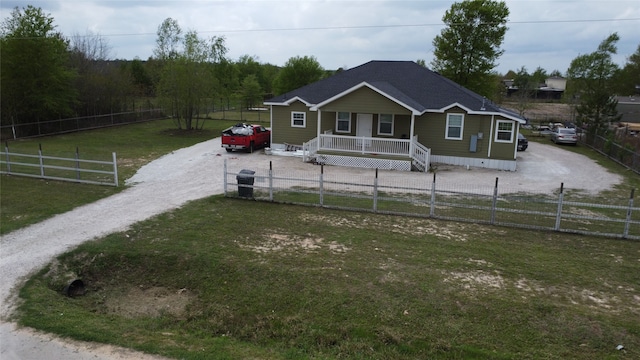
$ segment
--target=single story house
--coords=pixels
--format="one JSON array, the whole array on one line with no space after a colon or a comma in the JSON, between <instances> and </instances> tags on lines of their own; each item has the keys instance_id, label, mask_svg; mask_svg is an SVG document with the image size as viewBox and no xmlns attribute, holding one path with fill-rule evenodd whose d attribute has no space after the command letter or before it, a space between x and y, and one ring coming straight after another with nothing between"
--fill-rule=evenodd
<instances>
[{"instance_id":1,"label":"single story house","mask_svg":"<svg viewBox=\"0 0 640 360\"><path fill-rule=\"evenodd\" d=\"M567 80L562 77L554 76L546 79L544 84L539 84L536 88L531 90L528 96L533 99L549 99L560 100L565 92ZM502 82L505 87L507 97L511 97L520 90L518 87L514 85L515 81L512 79L504 79Z\"/></svg>"},{"instance_id":2,"label":"single story house","mask_svg":"<svg viewBox=\"0 0 640 360\"><path fill-rule=\"evenodd\" d=\"M500 108L483 97L412 61L372 61L270 99L264 103L269 106L273 149L284 149L291 144L301 144L305 160L334 165L387 169L428 171L431 163L439 163L516 171L517 140L520 126L527 121L513 112Z\"/></svg>"}]
</instances>

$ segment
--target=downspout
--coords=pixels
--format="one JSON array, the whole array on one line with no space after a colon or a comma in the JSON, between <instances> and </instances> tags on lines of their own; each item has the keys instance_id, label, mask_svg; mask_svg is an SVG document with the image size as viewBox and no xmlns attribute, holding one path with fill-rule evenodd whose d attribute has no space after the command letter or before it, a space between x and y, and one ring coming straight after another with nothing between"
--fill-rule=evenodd
<instances>
[{"instance_id":1,"label":"downspout","mask_svg":"<svg viewBox=\"0 0 640 360\"><path fill-rule=\"evenodd\" d=\"M270 114L269 124L270 122L270 131L271 129L270 135L270 146L272 146L271 144L273 144L273 105L269 105Z\"/></svg>"},{"instance_id":2,"label":"downspout","mask_svg":"<svg viewBox=\"0 0 640 360\"><path fill-rule=\"evenodd\" d=\"M491 124L489 137L488 146L487 158L491 158L491 151L493 140L494 126L495 120L495 116L496 115L492 114L491 119Z\"/></svg>"},{"instance_id":3,"label":"downspout","mask_svg":"<svg viewBox=\"0 0 640 360\"><path fill-rule=\"evenodd\" d=\"M514 148L513 159L515 160L517 159L518 141L518 135L520 132L520 125L519 121L515 121L516 129L514 140L515 144Z\"/></svg>"},{"instance_id":4,"label":"downspout","mask_svg":"<svg viewBox=\"0 0 640 360\"><path fill-rule=\"evenodd\" d=\"M320 150L320 146L321 138L320 140L321 128L321 109L319 108L315 111L317 111L317 137L316 135L317 142L316 140L317 147L316 152L319 152Z\"/></svg>"}]
</instances>

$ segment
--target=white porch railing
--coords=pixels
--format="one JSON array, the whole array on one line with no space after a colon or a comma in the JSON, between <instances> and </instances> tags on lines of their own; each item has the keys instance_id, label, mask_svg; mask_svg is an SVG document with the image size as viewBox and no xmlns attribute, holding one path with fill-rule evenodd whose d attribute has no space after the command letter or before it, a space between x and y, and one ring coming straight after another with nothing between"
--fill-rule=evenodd
<instances>
[{"instance_id":1,"label":"white porch railing","mask_svg":"<svg viewBox=\"0 0 640 360\"><path fill-rule=\"evenodd\" d=\"M412 160L412 164L421 171L425 172L429 170L430 166L430 149L419 143L416 138L413 144L413 152L411 156Z\"/></svg>"},{"instance_id":2,"label":"white porch railing","mask_svg":"<svg viewBox=\"0 0 640 360\"><path fill-rule=\"evenodd\" d=\"M317 151L317 146L318 138L315 138L311 140L303 143L303 147L302 151L303 155L303 162L309 162L309 161L316 156L314 156Z\"/></svg>"},{"instance_id":3,"label":"white porch railing","mask_svg":"<svg viewBox=\"0 0 640 360\"><path fill-rule=\"evenodd\" d=\"M415 166L422 171L429 170L429 162L430 150L418 142L416 137L411 145L411 140L407 139L392 139L368 137L361 137L334 135L326 133L303 144L303 159L305 162L313 159L318 151L333 151L345 153L379 155L404 156L411 157Z\"/></svg>"},{"instance_id":4,"label":"white porch railing","mask_svg":"<svg viewBox=\"0 0 640 360\"><path fill-rule=\"evenodd\" d=\"M319 138L320 146L319 150L349 152L361 154L397 155L405 156L409 156L409 148L410 140L406 139L392 139L368 137L341 136L339 135L321 134Z\"/></svg>"}]
</instances>

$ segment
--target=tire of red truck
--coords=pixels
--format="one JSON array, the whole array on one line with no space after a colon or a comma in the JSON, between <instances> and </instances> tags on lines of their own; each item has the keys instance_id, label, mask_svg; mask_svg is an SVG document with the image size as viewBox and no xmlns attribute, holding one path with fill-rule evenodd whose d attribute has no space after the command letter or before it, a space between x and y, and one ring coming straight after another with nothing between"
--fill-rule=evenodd
<instances>
[{"instance_id":1,"label":"tire of red truck","mask_svg":"<svg viewBox=\"0 0 640 360\"><path fill-rule=\"evenodd\" d=\"M234 150L231 148L226 148L224 149L228 152L232 152Z\"/></svg>"}]
</instances>

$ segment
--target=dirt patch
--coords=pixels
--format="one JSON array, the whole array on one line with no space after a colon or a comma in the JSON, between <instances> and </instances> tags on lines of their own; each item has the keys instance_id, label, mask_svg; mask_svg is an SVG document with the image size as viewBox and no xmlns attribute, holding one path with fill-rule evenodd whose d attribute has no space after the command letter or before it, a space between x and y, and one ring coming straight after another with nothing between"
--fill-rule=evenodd
<instances>
[{"instance_id":1,"label":"dirt patch","mask_svg":"<svg viewBox=\"0 0 640 360\"><path fill-rule=\"evenodd\" d=\"M130 318L147 317L159 317L165 314L180 317L185 313L187 305L196 297L186 289L172 290L162 287L156 287L146 288L133 286L119 294L112 294L106 298L105 307L108 313Z\"/></svg>"},{"instance_id":2,"label":"dirt patch","mask_svg":"<svg viewBox=\"0 0 640 360\"><path fill-rule=\"evenodd\" d=\"M524 113L524 116L534 123L542 122L557 121L569 121L572 116L572 110L570 105L562 103L535 103L531 102ZM504 107L516 112L518 107L517 103L505 103Z\"/></svg>"},{"instance_id":3,"label":"dirt patch","mask_svg":"<svg viewBox=\"0 0 640 360\"><path fill-rule=\"evenodd\" d=\"M486 291L492 289L501 289L505 287L505 282L502 276L500 276L497 272L493 273L486 272L482 270L475 270L477 271L463 272L451 272L446 275L444 282L456 282L462 285L464 289L474 292L479 291Z\"/></svg>"},{"instance_id":4,"label":"dirt patch","mask_svg":"<svg viewBox=\"0 0 640 360\"><path fill-rule=\"evenodd\" d=\"M326 243L323 238L315 238L311 236L301 236L289 234L273 233L264 236L263 240L258 244L241 244L240 246L251 250L260 253L281 252L285 253L294 252L300 250L307 252L311 252L325 248L334 253L343 253L351 249L334 241L332 242Z\"/></svg>"},{"instance_id":5,"label":"dirt patch","mask_svg":"<svg viewBox=\"0 0 640 360\"><path fill-rule=\"evenodd\" d=\"M443 271L443 282L462 288L471 294L484 293L495 291L508 291L515 288L523 299L540 296L562 299L569 305L585 307L597 311L616 313L624 309L640 314L640 296L636 294L636 289L632 287L625 288L626 293L617 296L601 290L582 289L572 286L546 286L541 282L524 278L514 280L506 279L496 271L486 270L480 270L461 272L451 272ZM491 267L491 263L477 259L468 259L469 263L485 267Z\"/></svg>"},{"instance_id":6,"label":"dirt patch","mask_svg":"<svg viewBox=\"0 0 640 360\"><path fill-rule=\"evenodd\" d=\"M468 226L474 226L460 223L445 223L433 221L427 219L406 217L389 217L384 220L377 217L374 221L371 217L363 216L352 216L349 220L339 216L327 215L316 215L312 217L305 215L300 217L300 221L312 221L316 223L326 224L333 227L345 227L359 229L368 229L377 228L391 231L400 234L414 236L423 236L427 235L437 237L442 239L463 242L468 241L468 233L479 234L483 234L486 230L477 228L472 232L468 232ZM500 232L499 230L493 229L489 231Z\"/></svg>"}]
</instances>

